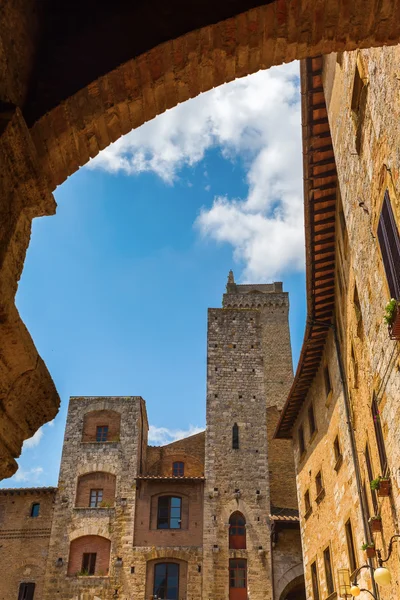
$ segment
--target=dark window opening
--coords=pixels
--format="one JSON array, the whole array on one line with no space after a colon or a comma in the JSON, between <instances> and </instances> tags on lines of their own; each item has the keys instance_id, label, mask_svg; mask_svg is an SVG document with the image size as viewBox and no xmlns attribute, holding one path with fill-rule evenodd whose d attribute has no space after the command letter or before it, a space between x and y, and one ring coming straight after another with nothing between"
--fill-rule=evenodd
<instances>
[{"instance_id":1,"label":"dark window opening","mask_svg":"<svg viewBox=\"0 0 400 600\"><path fill-rule=\"evenodd\" d=\"M173 462L173 467L172 472L173 470L173 476L179 477L183 477L184 475L184 462Z\"/></svg>"},{"instance_id":2,"label":"dark window opening","mask_svg":"<svg viewBox=\"0 0 400 600\"><path fill-rule=\"evenodd\" d=\"M99 507L99 506L103 500L103 489L94 489L90 490L90 501L89 505L91 508L95 508Z\"/></svg>"},{"instance_id":3,"label":"dark window opening","mask_svg":"<svg viewBox=\"0 0 400 600\"><path fill-rule=\"evenodd\" d=\"M391 297L396 299L400 299L400 238L392 208L388 191L386 190L378 227L378 238Z\"/></svg>"},{"instance_id":4,"label":"dark window opening","mask_svg":"<svg viewBox=\"0 0 400 600\"><path fill-rule=\"evenodd\" d=\"M232 449L239 449L239 426L236 424L238 423L234 423L232 430Z\"/></svg>"},{"instance_id":5,"label":"dark window opening","mask_svg":"<svg viewBox=\"0 0 400 600\"><path fill-rule=\"evenodd\" d=\"M312 584L313 598L314 600L318 600L320 599L318 578L317 565L314 561L311 565L311 574Z\"/></svg>"},{"instance_id":6,"label":"dark window opening","mask_svg":"<svg viewBox=\"0 0 400 600\"><path fill-rule=\"evenodd\" d=\"M19 591L18 600L33 600L34 596L35 587L35 583L31 582L22 582L19 587Z\"/></svg>"},{"instance_id":7,"label":"dark window opening","mask_svg":"<svg viewBox=\"0 0 400 600\"><path fill-rule=\"evenodd\" d=\"M83 553L82 564L82 572L86 573L89 575L94 575L95 573L96 558L97 554L95 553Z\"/></svg>"},{"instance_id":8,"label":"dark window opening","mask_svg":"<svg viewBox=\"0 0 400 600\"><path fill-rule=\"evenodd\" d=\"M153 590L154 598L169 600L178 600L179 594L179 565L175 563L160 563L155 565L154 572L154 586Z\"/></svg>"},{"instance_id":9,"label":"dark window opening","mask_svg":"<svg viewBox=\"0 0 400 600\"><path fill-rule=\"evenodd\" d=\"M301 426L298 431L298 437L299 445L300 457L304 454L305 450L304 432L303 427L304 426Z\"/></svg>"},{"instance_id":10,"label":"dark window opening","mask_svg":"<svg viewBox=\"0 0 400 600\"><path fill-rule=\"evenodd\" d=\"M309 490L307 490L304 495L305 511L305 515L308 516L311 512L312 508L311 506L310 495Z\"/></svg>"},{"instance_id":11,"label":"dark window opening","mask_svg":"<svg viewBox=\"0 0 400 600\"><path fill-rule=\"evenodd\" d=\"M234 512L230 517L229 522L229 549L246 549L246 521L242 513L238 512Z\"/></svg>"},{"instance_id":12,"label":"dark window opening","mask_svg":"<svg viewBox=\"0 0 400 600\"><path fill-rule=\"evenodd\" d=\"M324 488L323 487L322 475L321 471L319 472L318 472L315 478L316 488L317 496L319 496L321 492L322 492Z\"/></svg>"},{"instance_id":13,"label":"dark window opening","mask_svg":"<svg viewBox=\"0 0 400 600\"><path fill-rule=\"evenodd\" d=\"M31 507L30 517L38 517L40 512L40 503L33 503Z\"/></svg>"},{"instance_id":14,"label":"dark window opening","mask_svg":"<svg viewBox=\"0 0 400 600\"><path fill-rule=\"evenodd\" d=\"M311 404L308 410L308 417L310 432L310 436L312 436L316 430L316 425L314 409L312 404Z\"/></svg>"},{"instance_id":15,"label":"dark window opening","mask_svg":"<svg viewBox=\"0 0 400 600\"><path fill-rule=\"evenodd\" d=\"M346 537L348 552L349 563L351 574L356 570L357 566L356 554L355 551L353 534L352 527L350 519L346 522L345 527Z\"/></svg>"},{"instance_id":16,"label":"dark window opening","mask_svg":"<svg viewBox=\"0 0 400 600\"><path fill-rule=\"evenodd\" d=\"M181 517L182 499L179 497L163 496L158 498L158 505L157 528L160 529L181 529Z\"/></svg>"},{"instance_id":17,"label":"dark window opening","mask_svg":"<svg viewBox=\"0 0 400 600\"><path fill-rule=\"evenodd\" d=\"M324 380L325 384L326 396L327 396L331 393L332 389L332 386L330 376L329 369L326 365L326 367L324 367Z\"/></svg>"},{"instance_id":18,"label":"dark window opening","mask_svg":"<svg viewBox=\"0 0 400 600\"><path fill-rule=\"evenodd\" d=\"M106 442L108 437L108 426L97 426L96 431L96 442Z\"/></svg>"},{"instance_id":19,"label":"dark window opening","mask_svg":"<svg viewBox=\"0 0 400 600\"><path fill-rule=\"evenodd\" d=\"M370 482L374 479L371 459L368 444L366 444L365 453L365 458L368 476L369 482ZM372 502L375 514L378 514L378 504L377 495L375 490L371 490L371 494Z\"/></svg>"},{"instance_id":20,"label":"dark window opening","mask_svg":"<svg viewBox=\"0 0 400 600\"><path fill-rule=\"evenodd\" d=\"M230 559L229 564L229 588L247 588L247 561L244 559Z\"/></svg>"},{"instance_id":21,"label":"dark window opening","mask_svg":"<svg viewBox=\"0 0 400 600\"><path fill-rule=\"evenodd\" d=\"M367 485L365 481L363 483L362 491L364 508L367 519L368 521L370 517L371 516L370 511L367 494Z\"/></svg>"},{"instance_id":22,"label":"dark window opening","mask_svg":"<svg viewBox=\"0 0 400 600\"><path fill-rule=\"evenodd\" d=\"M375 394L374 394L372 402L372 413L374 425L376 439L382 474L385 474L386 469L387 465L387 458L382 427L380 416L380 412Z\"/></svg>"},{"instance_id":23,"label":"dark window opening","mask_svg":"<svg viewBox=\"0 0 400 600\"><path fill-rule=\"evenodd\" d=\"M342 456L341 452L339 439L337 435L334 440L334 447L335 461L337 462Z\"/></svg>"},{"instance_id":24,"label":"dark window opening","mask_svg":"<svg viewBox=\"0 0 400 600\"><path fill-rule=\"evenodd\" d=\"M353 90L351 104L351 108L356 117L360 110L360 108L362 91L364 86L364 82L361 76L360 71L358 65L356 65L355 73L354 77Z\"/></svg>"},{"instance_id":25,"label":"dark window opening","mask_svg":"<svg viewBox=\"0 0 400 600\"><path fill-rule=\"evenodd\" d=\"M334 591L334 582L332 569L330 549L329 547L324 550L323 556L324 558L325 577L328 595L332 594Z\"/></svg>"},{"instance_id":26,"label":"dark window opening","mask_svg":"<svg viewBox=\"0 0 400 600\"><path fill-rule=\"evenodd\" d=\"M357 324L357 337L362 338L363 336L363 324L361 307L358 292L356 284L354 287L353 302L354 308Z\"/></svg>"}]
</instances>

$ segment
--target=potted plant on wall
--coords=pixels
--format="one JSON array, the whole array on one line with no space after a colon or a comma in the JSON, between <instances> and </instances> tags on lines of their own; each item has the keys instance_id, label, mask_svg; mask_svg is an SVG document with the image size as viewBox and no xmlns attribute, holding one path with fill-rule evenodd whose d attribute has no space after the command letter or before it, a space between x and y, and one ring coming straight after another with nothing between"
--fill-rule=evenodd
<instances>
[{"instance_id":1,"label":"potted plant on wall","mask_svg":"<svg viewBox=\"0 0 400 600\"><path fill-rule=\"evenodd\" d=\"M391 339L400 340L400 315L399 304L398 300L392 298L387 304L385 308L384 323L388 325L389 335Z\"/></svg>"},{"instance_id":2,"label":"potted plant on wall","mask_svg":"<svg viewBox=\"0 0 400 600\"><path fill-rule=\"evenodd\" d=\"M389 497L390 494L391 484L390 478L388 477L379 476L379 477L371 481L370 484L371 490L377 491L378 496L383 497Z\"/></svg>"},{"instance_id":3,"label":"potted plant on wall","mask_svg":"<svg viewBox=\"0 0 400 600\"><path fill-rule=\"evenodd\" d=\"M368 558L373 558L376 556L376 552L375 545L372 541L372 543L364 543L362 546L362 550L366 552L367 559Z\"/></svg>"},{"instance_id":4,"label":"potted plant on wall","mask_svg":"<svg viewBox=\"0 0 400 600\"><path fill-rule=\"evenodd\" d=\"M382 517L379 515L374 515L370 517L369 522L372 534L373 533L383 532L382 531Z\"/></svg>"}]
</instances>

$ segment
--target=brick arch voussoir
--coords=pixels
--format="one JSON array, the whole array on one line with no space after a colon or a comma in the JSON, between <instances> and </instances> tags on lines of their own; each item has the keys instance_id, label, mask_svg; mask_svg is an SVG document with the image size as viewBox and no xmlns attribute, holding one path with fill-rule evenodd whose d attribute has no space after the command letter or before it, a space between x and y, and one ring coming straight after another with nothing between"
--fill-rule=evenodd
<instances>
[{"instance_id":1,"label":"brick arch voussoir","mask_svg":"<svg viewBox=\"0 0 400 600\"><path fill-rule=\"evenodd\" d=\"M302 562L297 564L289 569L281 576L276 585L276 597L283 600L285 595L290 592L293 588L304 580L304 570Z\"/></svg>"},{"instance_id":2,"label":"brick arch voussoir","mask_svg":"<svg viewBox=\"0 0 400 600\"><path fill-rule=\"evenodd\" d=\"M79 477L93 473L100 472L113 475L116 477L118 473L118 470L115 465L107 463L90 463L88 464L80 465L77 470L77 480Z\"/></svg>"},{"instance_id":3,"label":"brick arch voussoir","mask_svg":"<svg viewBox=\"0 0 400 600\"><path fill-rule=\"evenodd\" d=\"M341 3L331 0L320 3L310 3L306 0L295 2L277 0L215 24L202 28L160 45L146 53L121 65L67 99L37 121L30 130L43 172L52 190L68 177L118 138L170 108L216 86L270 67L297 59L338 51L396 43L400 42L400 0L389 3L378 3L367 0L361 11L352 0Z\"/></svg>"},{"instance_id":4,"label":"brick arch voussoir","mask_svg":"<svg viewBox=\"0 0 400 600\"><path fill-rule=\"evenodd\" d=\"M71 542L79 538L87 536L95 536L102 537L110 541L111 541L108 525L108 524L88 524L82 527L76 529L72 529L69 533L69 541Z\"/></svg>"}]
</instances>

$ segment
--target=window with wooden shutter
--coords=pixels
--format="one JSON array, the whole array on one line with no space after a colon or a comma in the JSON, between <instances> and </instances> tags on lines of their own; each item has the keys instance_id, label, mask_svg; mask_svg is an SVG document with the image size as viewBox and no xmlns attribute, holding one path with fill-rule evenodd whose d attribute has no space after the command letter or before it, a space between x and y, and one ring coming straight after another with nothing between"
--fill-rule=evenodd
<instances>
[{"instance_id":1,"label":"window with wooden shutter","mask_svg":"<svg viewBox=\"0 0 400 600\"><path fill-rule=\"evenodd\" d=\"M366 444L365 451L365 458L368 476L369 482L371 482L374 478L370 453L368 444ZM378 514L378 504L377 495L375 490L371 490L371 494L372 502L374 510L374 514Z\"/></svg>"},{"instance_id":2,"label":"window with wooden shutter","mask_svg":"<svg viewBox=\"0 0 400 600\"><path fill-rule=\"evenodd\" d=\"M346 522L345 527L346 537L348 552L350 571L352 574L356 570L357 566L357 562L355 550L353 534L351 522L350 519Z\"/></svg>"},{"instance_id":3,"label":"window with wooden shutter","mask_svg":"<svg viewBox=\"0 0 400 600\"><path fill-rule=\"evenodd\" d=\"M22 582L19 587L19 591L18 600L34 600L35 583L31 582Z\"/></svg>"},{"instance_id":4,"label":"window with wooden shutter","mask_svg":"<svg viewBox=\"0 0 400 600\"><path fill-rule=\"evenodd\" d=\"M311 577L312 583L313 599L316 600L320 600L318 574L316 561L311 564Z\"/></svg>"},{"instance_id":5,"label":"window with wooden shutter","mask_svg":"<svg viewBox=\"0 0 400 600\"><path fill-rule=\"evenodd\" d=\"M372 401L372 413L374 425L376 439L378 450L379 457L381 466L382 474L384 474L387 466L387 458L382 427L379 409L377 401L375 394Z\"/></svg>"},{"instance_id":6,"label":"window with wooden shutter","mask_svg":"<svg viewBox=\"0 0 400 600\"><path fill-rule=\"evenodd\" d=\"M324 560L325 576L327 592L330 596L334 591L334 579L333 577L332 566L330 549L328 546L323 553Z\"/></svg>"},{"instance_id":7,"label":"window with wooden shutter","mask_svg":"<svg viewBox=\"0 0 400 600\"><path fill-rule=\"evenodd\" d=\"M378 238L387 279L391 298L400 299L400 238L398 229L392 208L388 191L386 189L378 227Z\"/></svg>"}]
</instances>

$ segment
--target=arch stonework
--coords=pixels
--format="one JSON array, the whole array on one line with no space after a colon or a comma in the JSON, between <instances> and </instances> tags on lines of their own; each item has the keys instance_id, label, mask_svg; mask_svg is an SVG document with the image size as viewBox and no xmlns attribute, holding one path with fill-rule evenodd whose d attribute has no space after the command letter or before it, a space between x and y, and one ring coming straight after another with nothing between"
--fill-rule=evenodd
<instances>
[{"instance_id":1,"label":"arch stonework","mask_svg":"<svg viewBox=\"0 0 400 600\"><path fill-rule=\"evenodd\" d=\"M0 182L0 354L3 358L0 368L0 399L3 409L0 427L0 477L10 476L18 468L14 458L19 456L23 441L33 435L42 424L52 419L58 412L59 398L52 379L16 309L14 300L30 237L31 222L34 217L55 214L55 204L51 191L103 149L123 135L177 104L224 83L285 62L331 52L398 43L400 39L400 0L356 3L352 0L323 0L311 3L307 0L277 0L258 6L258 0L239 0L215 3L203 1L197 10L172 8L167 17L170 27L158 29L150 1L145 14L151 26L138 22L140 44L131 32L123 54L96 53L106 46L101 27L116 32L118 23L114 20L123 3L108 4L109 18L104 18L98 32L92 19L79 19L65 8L67 17L74 16L79 27L88 26L90 31L70 29L73 33L68 35L68 20L54 28L51 2L45 4L49 17L44 23L44 35L40 36L42 16L31 8L35 3L9 1L0 21L0 66L5 75L0 78L0 172L4 175ZM98 69L82 73L79 58L82 44L87 44L91 54L90 64ZM47 73L48 80L41 80L41 72Z\"/></svg>"},{"instance_id":2,"label":"arch stonework","mask_svg":"<svg viewBox=\"0 0 400 600\"><path fill-rule=\"evenodd\" d=\"M284 600L287 593L297 585L302 582L304 582L304 572L303 565L304 564L300 563L294 566L287 570L277 583L275 589L276 597L280 600Z\"/></svg>"}]
</instances>

